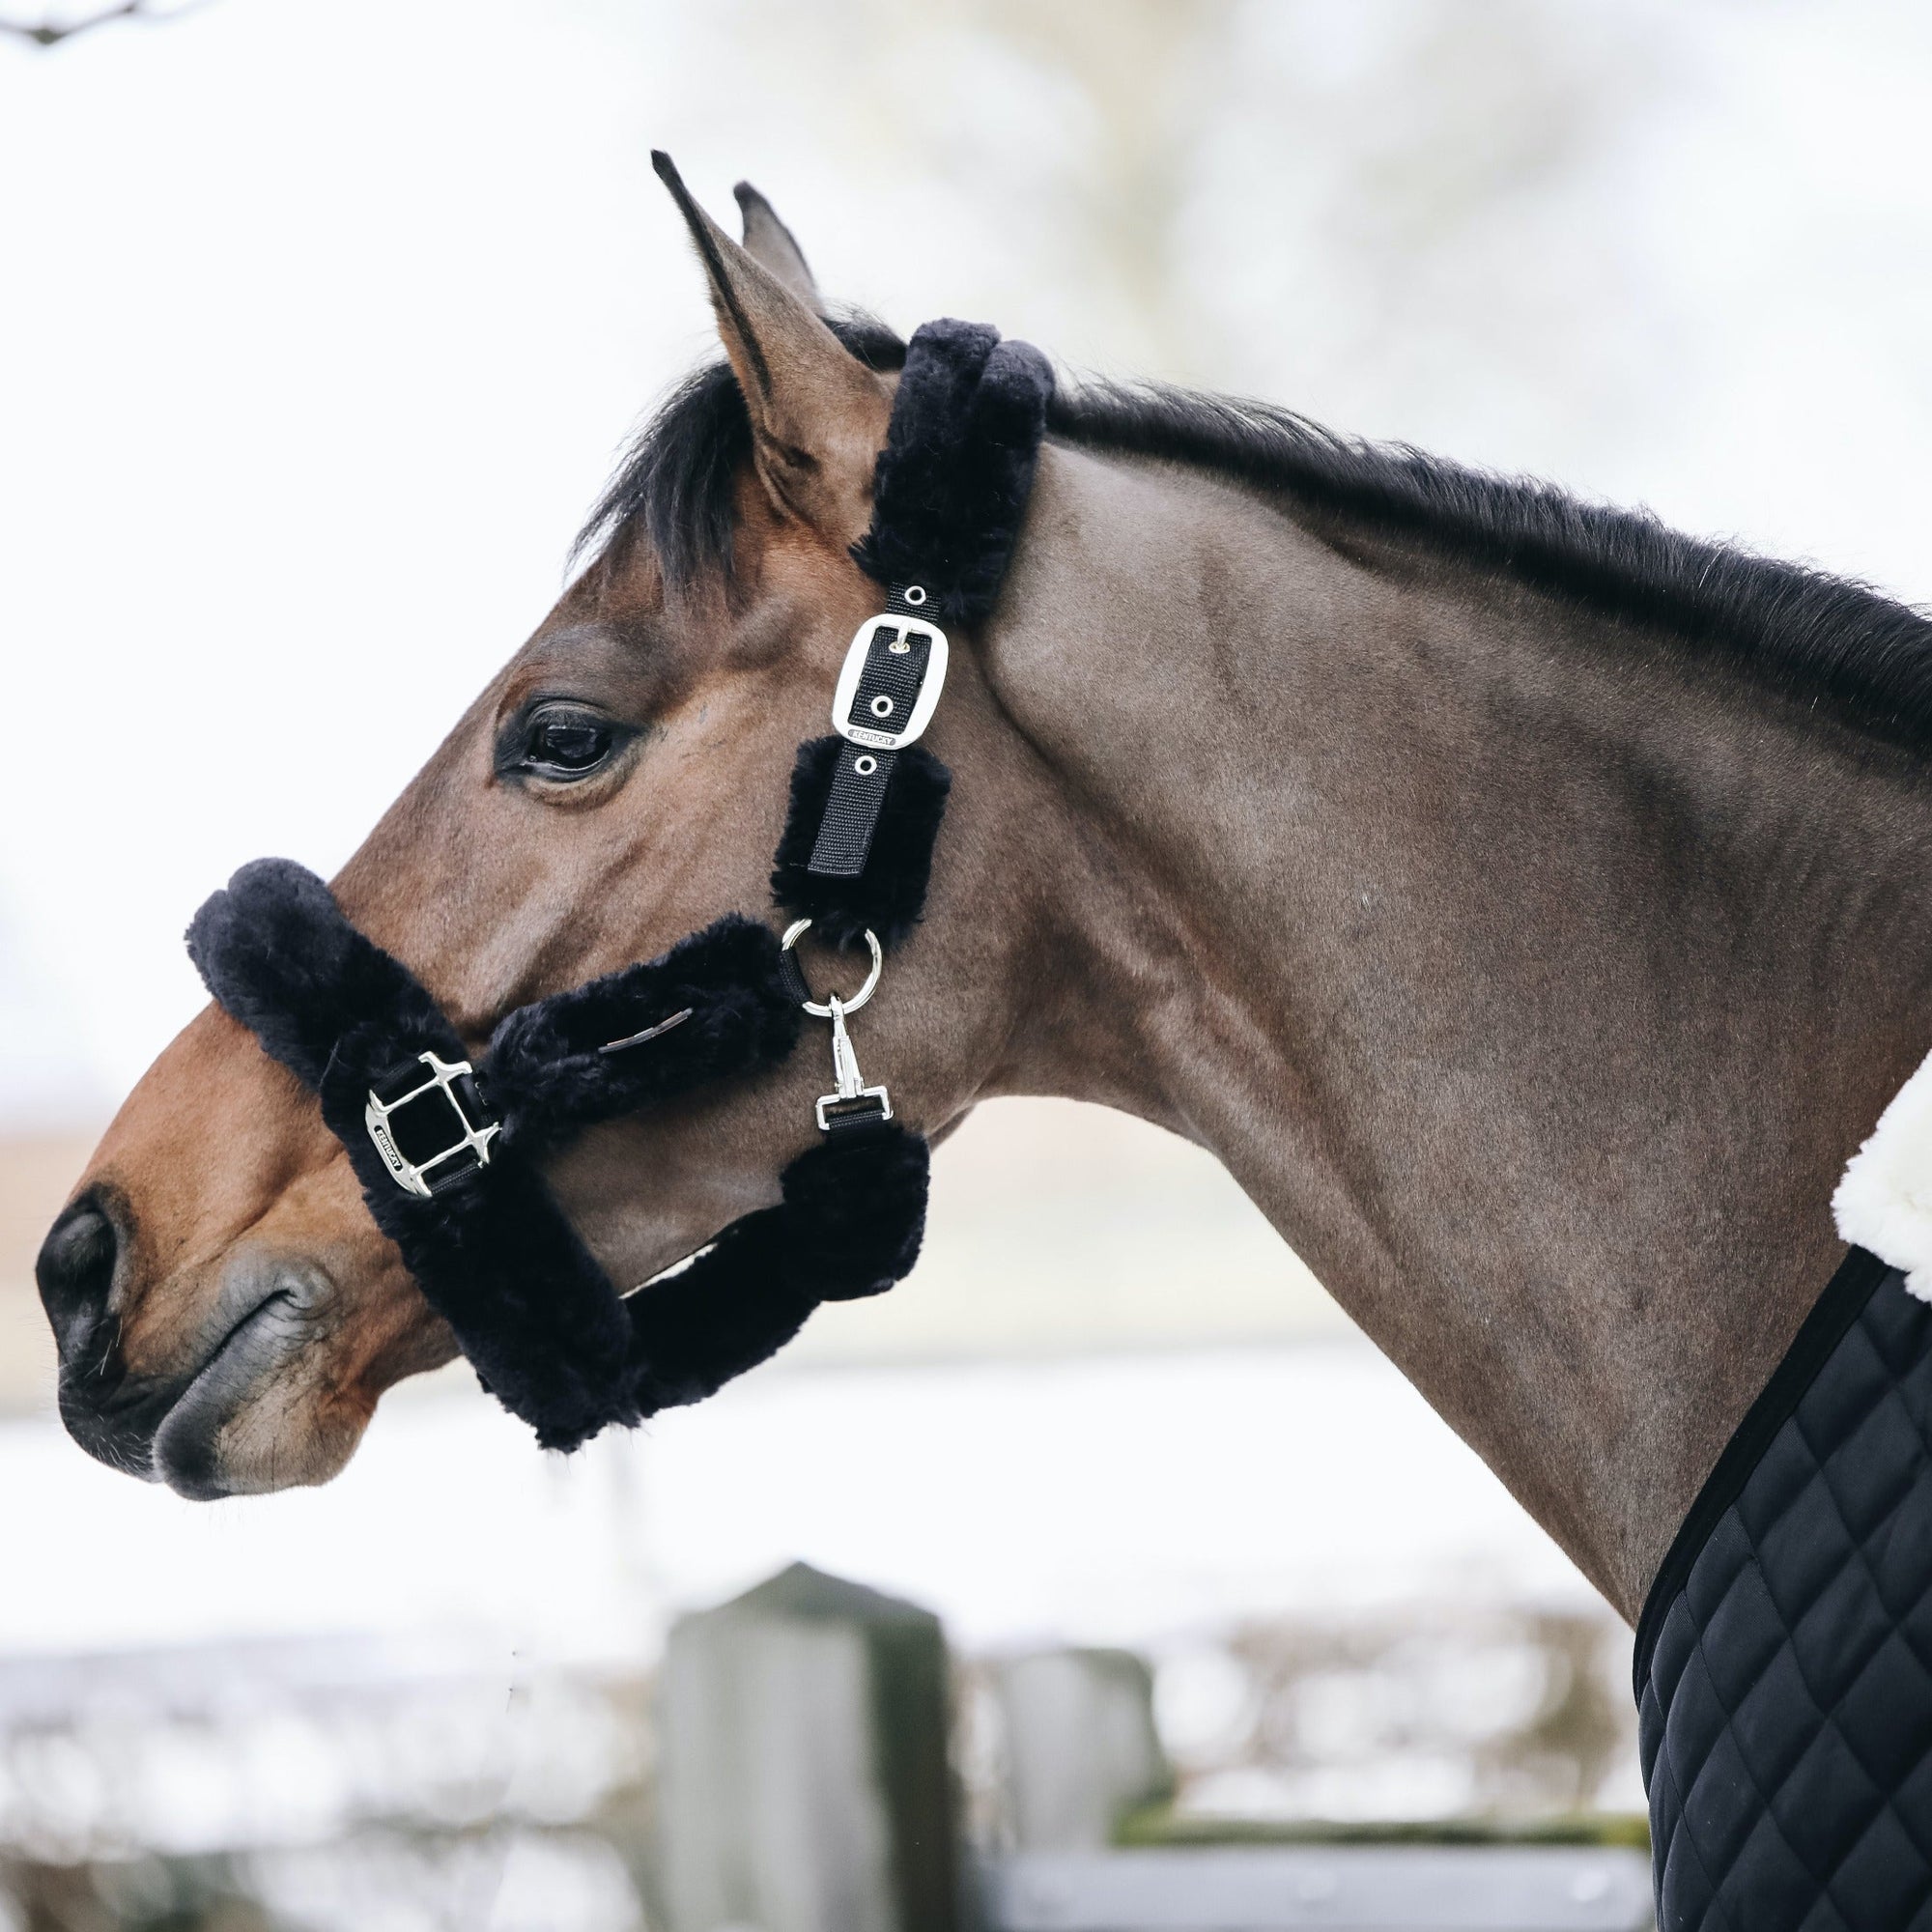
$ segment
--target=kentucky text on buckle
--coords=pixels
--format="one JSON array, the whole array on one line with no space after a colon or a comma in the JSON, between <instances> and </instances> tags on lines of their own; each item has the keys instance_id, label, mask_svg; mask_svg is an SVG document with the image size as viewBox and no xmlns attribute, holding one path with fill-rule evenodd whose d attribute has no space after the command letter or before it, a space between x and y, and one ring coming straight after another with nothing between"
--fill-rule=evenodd
<instances>
[{"instance_id":1,"label":"kentucky text on buckle","mask_svg":"<svg viewBox=\"0 0 1932 1932\"><path fill-rule=\"evenodd\" d=\"M879 751L898 751L922 736L935 712L945 682L950 647L945 633L928 620L882 612L867 619L856 631L837 682L831 715L834 728L849 741Z\"/></svg>"},{"instance_id":2,"label":"kentucky text on buckle","mask_svg":"<svg viewBox=\"0 0 1932 1932\"><path fill-rule=\"evenodd\" d=\"M450 1063L426 1050L416 1060L429 1070L425 1078L410 1065L369 1091L364 1121L371 1140L397 1184L408 1192L428 1200L437 1184L490 1163L490 1145L501 1128L489 1117L468 1061Z\"/></svg>"}]
</instances>

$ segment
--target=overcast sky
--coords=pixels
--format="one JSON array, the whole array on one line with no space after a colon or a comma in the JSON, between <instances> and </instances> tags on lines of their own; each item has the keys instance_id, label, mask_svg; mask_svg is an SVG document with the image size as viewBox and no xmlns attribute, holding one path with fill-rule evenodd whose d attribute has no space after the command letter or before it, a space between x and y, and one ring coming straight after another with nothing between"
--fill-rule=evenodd
<instances>
[{"instance_id":1,"label":"overcast sky","mask_svg":"<svg viewBox=\"0 0 1932 1932\"><path fill-rule=\"evenodd\" d=\"M1932 441L1932 178L1918 148L1932 45L1923 9L1798 3L1155 0L215 0L175 22L104 27L47 52L0 39L0 622L11 751L0 849L0 1128L109 1107L201 999L178 938L193 906L242 860L273 851L332 870L556 594L570 536L641 409L709 343L701 287L645 155L664 144L721 215L742 173L775 197L833 294L864 300L903 329L937 312L990 319L1071 362L1259 391L1336 422L1656 505L1673 520L1864 574L1909 598L1932 594L1922 452Z\"/></svg>"}]
</instances>

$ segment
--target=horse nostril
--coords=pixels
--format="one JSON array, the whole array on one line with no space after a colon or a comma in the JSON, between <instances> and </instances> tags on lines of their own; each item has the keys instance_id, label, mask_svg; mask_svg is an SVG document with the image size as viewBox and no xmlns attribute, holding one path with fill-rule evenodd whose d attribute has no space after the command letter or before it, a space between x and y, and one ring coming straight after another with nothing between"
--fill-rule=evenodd
<instances>
[{"instance_id":1,"label":"horse nostril","mask_svg":"<svg viewBox=\"0 0 1932 1932\"><path fill-rule=\"evenodd\" d=\"M35 1268L42 1299L63 1355L69 1351L71 1342L88 1329L104 1310L113 1282L118 1243L113 1224L93 1201L83 1196L62 1214L43 1242Z\"/></svg>"}]
</instances>

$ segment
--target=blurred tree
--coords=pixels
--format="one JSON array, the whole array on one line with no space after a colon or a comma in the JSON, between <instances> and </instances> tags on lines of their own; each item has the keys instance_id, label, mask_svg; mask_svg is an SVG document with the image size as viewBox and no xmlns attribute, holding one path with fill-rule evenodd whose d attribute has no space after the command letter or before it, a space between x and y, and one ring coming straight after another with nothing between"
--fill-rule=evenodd
<instances>
[{"instance_id":1,"label":"blurred tree","mask_svg":"<svg viewBox=\"0 0 1932 1932\"><path fill-rule=\"evenodd\" d=\"M931 0L912 11L890 0L836 0L807 11L761 0L726 0L707 17L721 59L749 60L760 71L771 154L812 153L832 125L840 170L868 184L875 230L895 237L873 283L887 301L954 282L949 256L964 252L1002 324L1081 363L1286 398L1351 431L1409 437L1481 461L1567 467L1563 436L1586 450L1631 436L1664 388L1670 317L1654 311L1632 202L1658 188L1643 159L1645 128L1674 78L1660 0L1557 15L1537 0L1498 0L1477 12L1451 0Z\"/></svg>"},{"instance_id":2,"label":"blurred tree","mask_svg":"<svg viewBox=\"0 0 1932 1932\"><path fill-rule=\"evenodd\" d=\"M156 21L175 17L203 4L206 0L186 0L186 4L161 9L153 8L147 0L124 0L119 4L98 12L65 19L46 19L32 25L0 14L0 33L13 36L40 47L49 47L112 22L136 18Z\"/></svg>"},{"instance_id":3,"label":"blurred tree","mask_svg":"<svg viewBox=\"0 0 1932 1932\"><path fill-rule=\"evenodd\" d=\"M247 1890L230 1861L220 1858L164 1859L150 1856L118 1862L68 1865L23 1861L0 1868L0 1884L25 1932L277 1932L277 1920Z\"/></svg>"},{"instance_id":4,"label":"blurred tree","mask_svg":"<svg viewBox=\"0 0 1932 1932\"><path fill-rule=\"evenodd\" d=\"M1066 0L1048 8L1030 0L978 0L982 24L1060 75L1087 99L1090 133L1080 171L1082 216L1078 238L1090 269L1103 275L1125 313L1138 318L1146 345L1139 358L1146 366L1206 375L1192 350L1195 315L1175 265L1175 241L1191 188L1188 164L1216 107L1210 61L1229 41L1236 0Z\"/></svg>"}]
</instances>

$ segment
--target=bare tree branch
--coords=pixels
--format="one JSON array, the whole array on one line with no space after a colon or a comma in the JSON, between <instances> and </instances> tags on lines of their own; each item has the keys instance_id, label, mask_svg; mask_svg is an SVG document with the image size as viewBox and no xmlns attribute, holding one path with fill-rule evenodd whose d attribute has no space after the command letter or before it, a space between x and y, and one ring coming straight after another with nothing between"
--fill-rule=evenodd
<instances>
[{"instance_id":1,"label":"bare tree branch","mask_svg":"<svg viewBox=\"0 0 1932 1932\"><path fill-rule=\"evenodd\" d=\"M46 23L32 25L0 16L0 34L12 35L43 48L52 46L100 26L119 20L138 18L158 22L194 11L209 0L188 0L188 4L171 8L159 14L154 11L147 0L123 0L120 4L64 24Z\"/></svg>"}]
</instances>

